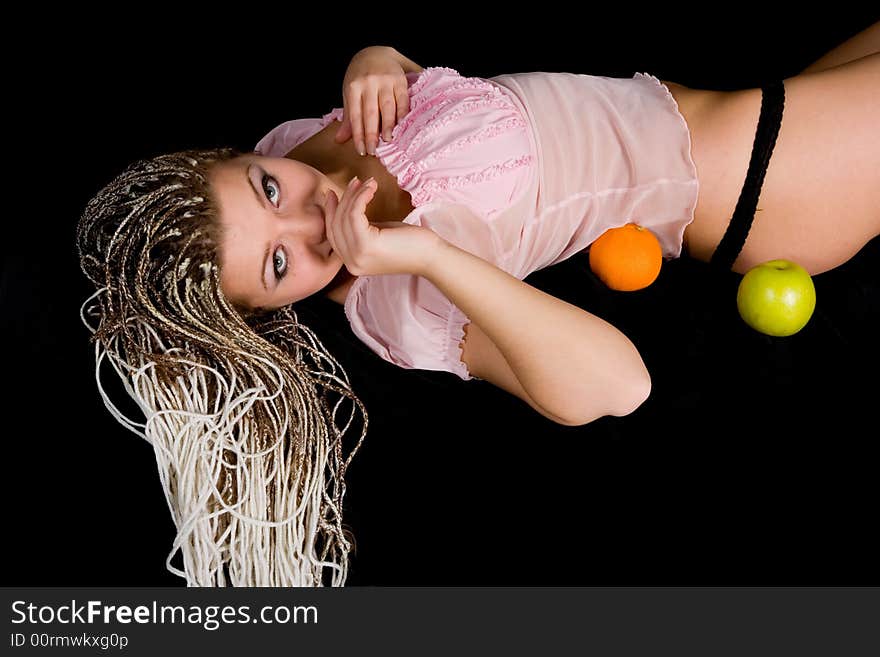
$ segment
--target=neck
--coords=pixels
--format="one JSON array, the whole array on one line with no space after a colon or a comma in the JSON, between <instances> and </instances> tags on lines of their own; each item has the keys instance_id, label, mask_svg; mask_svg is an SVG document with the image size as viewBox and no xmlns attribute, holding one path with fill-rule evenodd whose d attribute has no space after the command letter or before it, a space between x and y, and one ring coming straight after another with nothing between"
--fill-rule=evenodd
<instances>
[{"instance_id":1,"label":"neck","mask_svg":"<svg viewBox=\"0 0 880 657\"><path fill-rule=\"evenodd\" d=\"M305 163L323 173L340 189L346 189L350 180L356 175L362 182L372 176L379 182L385 169L376 156L362 156L356 151L353 138L342 144L337 144L334 138L342 124L338 121L333 121L320 131L293 149L285 157ZM379 189L365 211L370 222L387 220L388 216L396 216L388 210L394 209L395 191L387 186L383 189Z\"/></svg>"}]
</instances>

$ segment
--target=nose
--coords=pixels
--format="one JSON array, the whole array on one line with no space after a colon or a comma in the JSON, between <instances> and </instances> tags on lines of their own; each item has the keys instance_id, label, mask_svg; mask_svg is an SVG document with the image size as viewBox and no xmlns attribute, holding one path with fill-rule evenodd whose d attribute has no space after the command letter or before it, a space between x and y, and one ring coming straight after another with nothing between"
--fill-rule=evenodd
<instances>
[{"instance_id":1,"label":"nose","mask_svg":"<svg viewBox=\"0 0 880 657\"><path fill-rule=\"evenodd\" d=\"M280 223L278 230L287 237L303 241L307 244L324 244L326 229L324 209L319 204L311 204L305 206L300 210L279 217Z\"/></svg>"}]
</instances>

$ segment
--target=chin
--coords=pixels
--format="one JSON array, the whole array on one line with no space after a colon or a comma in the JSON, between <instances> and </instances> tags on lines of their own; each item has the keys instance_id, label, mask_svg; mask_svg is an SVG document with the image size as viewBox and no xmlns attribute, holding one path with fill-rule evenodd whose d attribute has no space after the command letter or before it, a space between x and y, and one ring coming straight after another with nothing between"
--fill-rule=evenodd
<instances>
[{"instance_id":1,"label":"chin","mask_svg":"<svg viewBox=\"0 0 880 657\"><path fill-rule=\"evenodd\" d=\"M330 281L322 288L321 292L328 292L339 285L343 284L348 279L348 273L341 259L339 259L339 265ZM330 256L335 258L335 253Z\"/></svg>"}]
</instances>

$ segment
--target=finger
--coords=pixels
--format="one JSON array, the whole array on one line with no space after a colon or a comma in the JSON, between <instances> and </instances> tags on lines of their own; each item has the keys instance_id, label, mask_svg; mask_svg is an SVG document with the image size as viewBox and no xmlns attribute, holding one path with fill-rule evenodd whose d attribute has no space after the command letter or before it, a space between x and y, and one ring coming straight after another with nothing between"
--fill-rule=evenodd
<instances>
[{"instance_id":1,"label":"finger","mask_svg":"<svg viewBox=\"0 0 880 657\"><path fill-rule=\"evenodd\" d=\"M400 124L409 111L409 100L408 89L406 85L395 87L395 94L397 113L396 120L397 124Z\"/></svg>"},{"instance_id":2,"label":"finger","mask_svg":"<svg viewBox=\"0 0 880 657\"><path fill-rule=\"evenodd\" d=\"M343 115L340 127L335 136L335 141L338 143L344 143L350 136L350 103L348 99L344 97L343 100Z\"/></svg>"},{"instance_id":3,"label":"finger","mask_svg":"<svg viewBox=\"0 0 880 657\"><path fill-rule=\"evenodd\" d=\"M363 110L364 130L364 138L367 151L370 155L375 155L375 149L378 142L379 122L379 110L377 100L377 96L371 93L365 94L365 99L369 98L372 102L365 102Z\"/></svg>"},{"instance_id":4,"label":"finger","mask_svg":"<svg viewBox=\"0 0 880 657\"><path fill-rule=\"evenodd\" d=\"M351 215L352 219L352 223L355 228L355 234L369 225L369 221L366 216L366 208L375 195L377 187L377 182L373 179L370 179L360 184L353 195Z\"/></svg>"},{"instance_id":5,"label":"finger","mask_svg":"<svg viewBox=\"0 0 880 657\"><path fill-rule=\"evenodd\" d=\"M357 232L357 230L362 224L367 223L365 215L366 205L372 197L376 186L375 180L363 181L356 178L353 183L346 192L344 202L344 206L341 216L344 220L340 229L345 231L347 227L353 229L346 232L349 237L353 237Z\"/></svg>"},{"instance_id":6,"label":"finger","mask_svg":"<svg viewBox=\"0 0 880 657\"><path fill-rule=\"evenodd\" d=\"M340 143L340 138L343 136L342 129L345 124L347 117L348 111L346 107L344 102L343 104L343 114L342 121L334 136L334 140L338 143Z\"/></svg>"},{"instance_id":7,"label":"finger","mask_svg":"<svg viewBox=\"0 0 880 657\"><path fill-rule=\"evenodd\" d=\"M377 184L375 179L370 178L362 184L357 191L356 198L354 199L357 212L365 215L367 206L374 197L377 189Z\"/></svg>"},{"instance_id":8,"label":"finger","mask_svg":"<svg viewBox=\"0 0 880 657\"><path fill-rule=\"evenodd\" d=\"M325 218L325 232L332 249L342 255L337 242L335 232L335 215L338 206L338 202L335 193L329 189L325 196L324 204Z\"/></svg>"},{"instance_id":9,"label":"finger","mask_svg":"<svg viewBox=\"0 0 880 657\"><path fill-rule=\"evenodd\" d=\"M394 90L383 86L379 93L379 102L381 111L383 140L390 143L392 130L395 124L396 114L396 103L394 95Z\"/></svg>"},{"instance_id":10,"label":"finger","mask_svg":"<svg viewBox=\"0 0 880 657\"><path fill-rule=\"evenodd\" d=\"M344 193L337 219L337 226L336 233L337 239L341 240L349 250L345 252L350 254L350 249L354 247L355 225L355 221L352 217L358 190L361 186L360 182L356 177L350 182L348 187Z\"/></svg>"},{"instance_id":11,"label":"finger","mask_svg":"<svg viewBox=\"0 0 880 657\"><path fill-rule=\"evenodd\" d=\"M375 193L376 184L374 180L369 180L363 183L358 184L352 195L352 203L350 211L347 216L345 235L348 243L355 254L360 252L366 235L370 228L370 223L366 217L366 208Z\"/></svg>"},{"instance_id":12,"label":"finger","mask_svg":"<svg viewBox=\"0 0 880 657\"><path fill-rule=\"evenodd\" d=\"M365 155L362 125L362 97L360 93L352 93L349 99L350 114L349 118L349 122L356 149L361 155Z\"/></svg>"},{"instance_id":13,"label":"finger","mask_svg":"<svg viewBox=\"0 0 880 657\"><path fill-rule=\"evenodd\" d=\"M351 137L350 122L345 115L336 133L335 138L335 142L341 144L346 142Z\"/></svg>"}]
</instances>

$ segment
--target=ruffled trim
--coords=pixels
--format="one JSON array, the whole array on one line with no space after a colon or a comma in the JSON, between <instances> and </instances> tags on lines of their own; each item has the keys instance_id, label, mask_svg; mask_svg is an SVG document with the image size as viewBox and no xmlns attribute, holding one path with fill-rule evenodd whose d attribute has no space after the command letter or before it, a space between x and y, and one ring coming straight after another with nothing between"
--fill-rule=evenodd
<instances>
[{"instance_id":1,"label":"ruffled trim","mask_svg":"<svg viewBox=\"0 0 880 657\"><path fill-rule=\"evenodd\" d=\"M457 70L447 67L427 67L422 70L410 88L410 95L417 95L428 82L444 74L449 74L457 77L461 75Z\"/></svg>"},{"instance_id":2,"label":"ruffled trim","mask_svg":"<svg viewBox=\"0 0 880 657\"><path fill-rule=\"evenodd\" d=\"M416 119L419 112L415 111L422 107L426 102L435 101L439 98L431 95L423 96L420 92L429 84L446 75L460 77L456 70L445 67L428 67L423 70L408 89L409 101L409 110L402 120L396 124L392 130L392 141L397 143L399 134L405 132Z\"/></svg>"},{"instance_id":3,"label":"ruffled trim","mask_svg":"<svg viewBox=\"0 0 880 657\"><path fill-rule=\"evenodd\" d=\"M693 148L691 132L686 120L680 110L678 103L666 85L656 77L648 73L636 73L633 77L637 79L648 79L663 91L666 99L674 110L674 114L678 117L681 127L686 135L688 146L687 152L688 156L686 163L692 178L691 184L695 187L686 209L690 218L686 223L677 224L676 233L678 248L677 253L673 253L668 259L672 259L680 257L683 246L685 229L694 221L696 207L698 203L700 185L697 170L693 156Z\"/></svg>"},{"instance_id":4,"label":"ruffled trim","mask_svg":"<svg viewBox=\"0 0 880 657\"><path fill-rule=\"evenodd\" d=\"M369 278L366 276L357 276L348 291L344 300L343 306L346 318L351 325L354 314L354 308L356 300L360 292L364 279Z\"/></svg>"},{"instance_id":5,"label":"ruffled trim","mask_svg":"<svg viewBox=\"0 0 880 657\"><path fill-rule=\"evenodd\" d=\"M344 112L344 108L334 108L333 110L326 114L321 118L320 128L326 127L331 121L335 120L341 122L343 120ZM316 134L317 132L320 130L316 130Z\"/></svg>"},{"instance_id":6,"label":"ruffled trim","mask_svg":"<svg viewBox=\"0 0 880 657\"><path fill-rule=\"evenodd\" d=\"M433 151L416 164L422 172L431 166L434 161L447 157L472 145L484 142L489 139L517 128L525 128L526 124L521 117L516 116L504 121L494 123L472 134L455 141L443 148Z\"/></svg>"},{"instance_id":7,"label":"ruffled trim","mask_svg":"<svg viewBox=\"0 0 880 657\"><path fill-rule=\"evenodd\" d=\"M482 109L492 108L511 111L517 111L506 97L490 96L483 95L480 99L461 103L458 98L452 97L439 104L431 117L412 139L406 148L408 155L419 149L424 141L448 125L458 120L461 116ZM511 129L525 126L524 120L518 116L514 116L507 122L506 129ZM444 112L447 106L458 104L456 109L439 118L440 114ZM488 133L492 135L496 134L501 131L496 128L495 132ZM471 135L470 142L474 139L476 135Z\"/></svg>"},{"instance_id":8,"label":"ruffled trim","mask_svg":"<svg viewBox=\"0 0 880 657\"><path fill-rule=\"evenodd\" d=\"M435 196L449 189L467 187L497 178L519 168L529 165L532 161L532 155L524 155L518 158L511 159L502 163L491 166L478 172L456 177L450 177L427 181L421 185L418 191L413 197L413 204L424 204L434 201Z\"/></svg>"},{"instance_id":9,"label":"ruffled trim","mask_svg":"<svg viewBox=\"0 0 880 657\"><path fill-rule=\"evenodd\" d=\"M528 155L490 166L481 171L461 176L425 180L424 174L435 166L436 162L452 155L472 145L514 130L528 130L528 125L517 106L499 86L481 78L460 76L456 70L446 67L431 67L424 70L410 88L410 108L406 116L392 129L392 142L381 141L375 153L387 170L394 175L400 187L410 193L412 205L416 207L432 202L439 193L449 189L469 186L492 179L532 163L533 157ZM422 146L424 141L464 115L483 109L493 108L509 112L513 115L506 120L494 122L479 131L461 138L417 160L414 155ZM438 93L422 93L431 83L446 75L451 75L459 78L441 87ZM458 91L463 89L480 94L476 97L463 102ZM411 130L416 122L421 124L420 128Z\"/></svg>"},{"instance_id":10,"label":"ruffled trim","mask_svg":"<svg viewBox=\"0 0 880 657\"><path fill-rule=\"evenodd\" d=\"M450 312L448 316L446 328L446 347L443 359L447 362L449 371L466 381L473 379L483 380L471 375L462 359L463 351L461 344L465 338L464 326L470 321L458 307L450 303Z\"/></svg>"}]
</instances>

